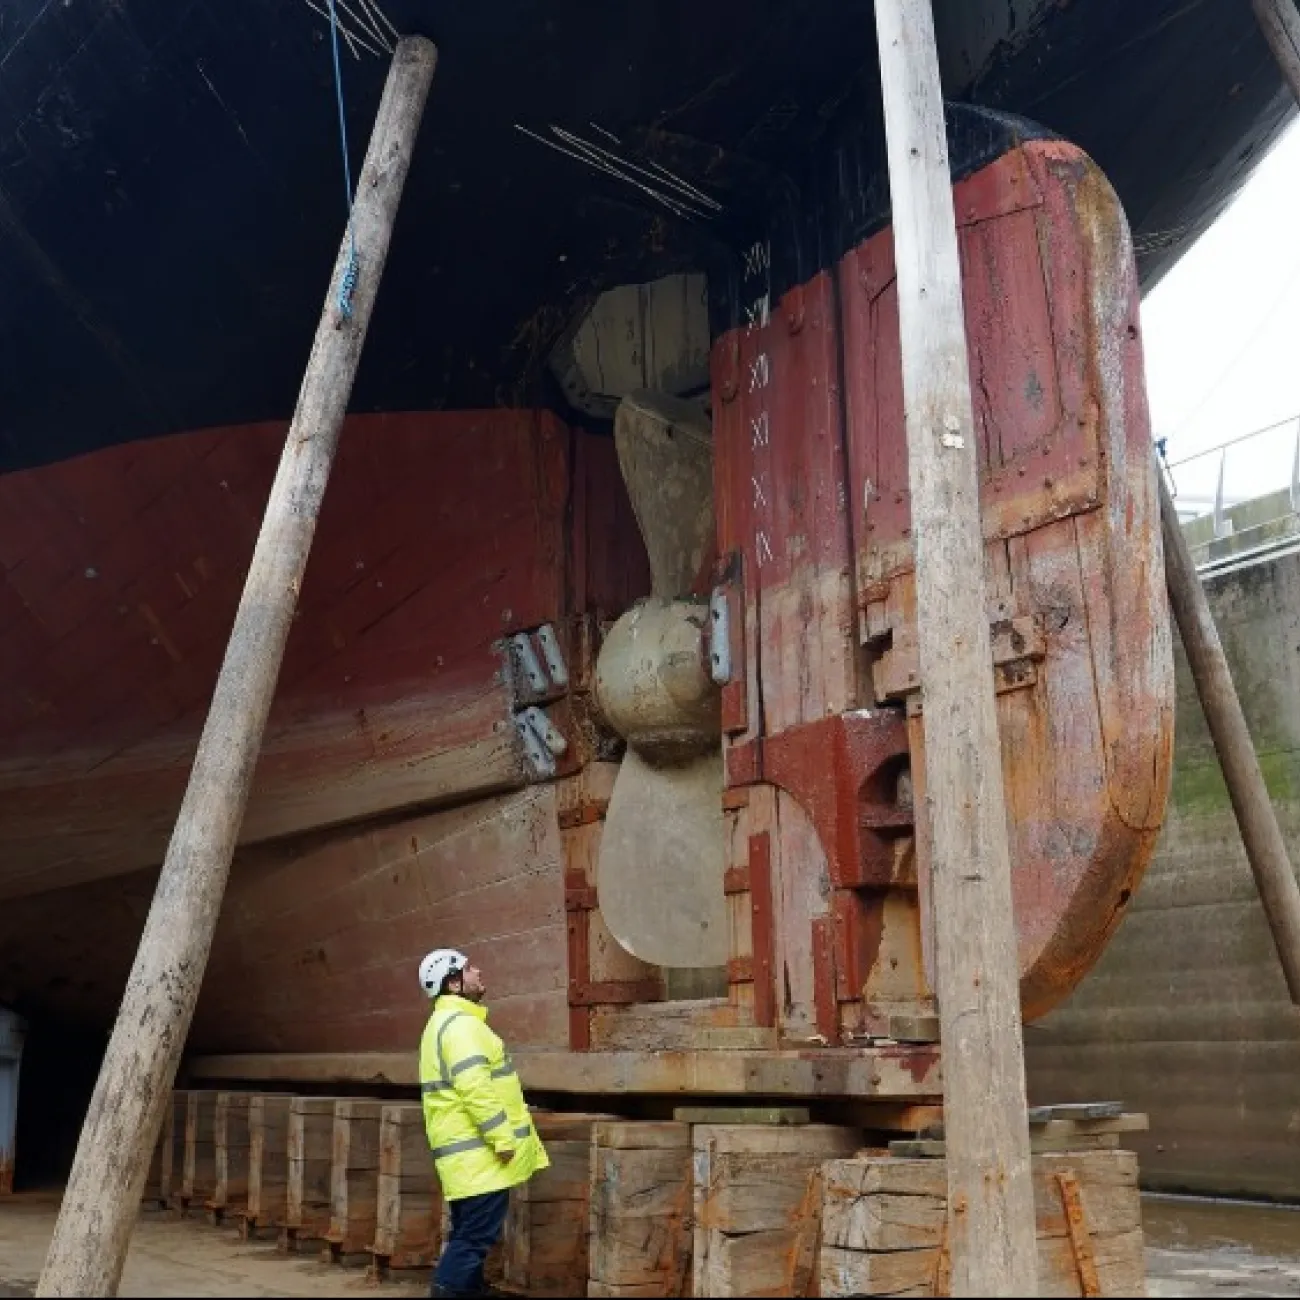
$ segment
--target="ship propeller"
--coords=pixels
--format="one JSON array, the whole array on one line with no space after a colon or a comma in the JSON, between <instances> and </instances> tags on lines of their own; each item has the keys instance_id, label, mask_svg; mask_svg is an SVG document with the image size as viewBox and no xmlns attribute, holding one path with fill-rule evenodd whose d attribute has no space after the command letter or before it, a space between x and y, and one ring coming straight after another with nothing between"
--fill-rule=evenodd
<instances>
[{"instance_id":1,"label":"ship propeller","mask_svg":"<svg viewBox=\"0 0 1300 1300\"><path fill-rule=\"evenodd\" d=\"M719 691L709 675L708 600L692 596L713 549L712 437L705 414L687 402L658 393L635 392L622 399L615 416L615 439L620 467L649 556L652 594L624 613L606 636L596 667L596 697L605 719L628 743L606 816L597 866L597 886L602 915L614 937L636 957L670 969L724 966L728 949L724 892L725 847L720 795L723 784Z\"/></svg>"}]
</instances>

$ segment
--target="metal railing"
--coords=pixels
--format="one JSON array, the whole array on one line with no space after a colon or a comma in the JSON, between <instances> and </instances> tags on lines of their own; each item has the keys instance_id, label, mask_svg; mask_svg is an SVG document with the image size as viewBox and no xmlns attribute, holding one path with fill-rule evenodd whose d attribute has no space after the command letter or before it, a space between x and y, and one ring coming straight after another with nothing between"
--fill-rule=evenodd
<instances>
[{"instance_id":1,"label":"metal railing","mask_svg":"<svg viewBox=\"0 0 1300 1300\"><path fill-rule=\"evenodd\" d=\"M1238 560L1300 534L1300 415L1228 440L1216 446L1165 463L1174 500L1198 569Z\"/></svg>"}]
</instances>

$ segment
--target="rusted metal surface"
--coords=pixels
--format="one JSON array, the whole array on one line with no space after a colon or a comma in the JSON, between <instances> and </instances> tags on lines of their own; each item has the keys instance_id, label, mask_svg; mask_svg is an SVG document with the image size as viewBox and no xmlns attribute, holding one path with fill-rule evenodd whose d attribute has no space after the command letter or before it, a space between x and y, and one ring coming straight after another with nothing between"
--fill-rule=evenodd
<instances>
[{"instance_id":1,"label":"rusted metal surface","mask_svg":"<svg viewBox=\"0 0 1300 1300\"><path fill-rule=\"evenodd\" d=\"M755 1025L770 1027L776 1026L775 945L772 911L772 891L771 842L769 833L761 832L749 837L748 877L753 949L751 974L753 982L753 1012Z\"/></svg>"},{"instance_id":2,"label":"rusted metal surface","mask_svg":"<svg viewBox=\"0 0 1300 1300\"><path fill-rule=\"evenodd\" d=\"M738 597L743 705L728 710L728 786L751 789L749 804L735 808L736 834L771 834L778 1022L789 1039L881 1033L890 1012L924 1012L929 1001L922 923L929 902L907 823L924 798L913 562L891 231L884 229L778 302L768 301L763 245L746 258L749 323L718 340L713 357L719 552L732 558L727 589ZM1172 677L1131 248L1120 207L1105 180L1080 150L1059 141L1028 141L955 186L979 453L991 629L1010 823L1024 1012L1033 1019L1065 996L1092 964L1118 920L1154 846L1168 788L1172 731ZM889 753L866 752L836 738L855 725L877 727L898 737ZM828 979L840 1011L830 1036ZM920 825L915 846L924 867L928 848Z\"/></svg>"},{"instance_id":3,"label":"rusted metal surface","mask_svg":"<svg viewBox=\"0 0 1300 1300\"><path fill-rule=\"evenodd\" d=\"M1096 1297L1102 1294L1090 1233L1084 1210L1079 1179L1072 1172L1058 1172L1055 1176L1059 1189L1065 1216L1066 1227L1083 1297Z\"/></svg>"}]
</instances>

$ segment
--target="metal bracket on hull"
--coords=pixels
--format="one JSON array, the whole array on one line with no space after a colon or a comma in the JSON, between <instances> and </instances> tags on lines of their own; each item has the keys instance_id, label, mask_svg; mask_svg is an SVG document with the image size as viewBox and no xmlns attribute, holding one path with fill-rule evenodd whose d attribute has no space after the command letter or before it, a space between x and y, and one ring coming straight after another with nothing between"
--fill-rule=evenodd
<instances>
[{"instance_id":1,"label":"metal bracket on hull","mask_svg":"<svg viewBox=\"0 0 1300 1300\"><path fill-rule=\"evenodd\" d=\"M505 641L512 689L518 706L555 698L567 692L570 682L569 673L555 628L549 623L537 628L512 634Z\"/></svg>"},{"instance_id":2,"label":"metal bracket on hull","mask_svg":"<svg viewBox=\"0 0 1300 1300\"><path fill-rule=\"evenodd\" d=\"M557 771L557 759L568 751L568 742L560 731L539 708L532 706L515 715L514 722L518 734L523 743L525 754L535 776L543 779L555 776Z\"/></svg>"},{"instance_id":3,"label":"metal bracket on hull","mask_svg":"<svg viewBox=\"0 0 1300 1300\"><path fill-rule=\"evenodd\" d=\"M549 780L559 775L559 761L571 748L564 734L539 706L560 700L570 692L571 680L561 643L554 626L549 623L512 633L496 644L504 659L503 671L513 698L511 723L522 745L524 759L533 780Z\"/></svg>"}]
</instances>

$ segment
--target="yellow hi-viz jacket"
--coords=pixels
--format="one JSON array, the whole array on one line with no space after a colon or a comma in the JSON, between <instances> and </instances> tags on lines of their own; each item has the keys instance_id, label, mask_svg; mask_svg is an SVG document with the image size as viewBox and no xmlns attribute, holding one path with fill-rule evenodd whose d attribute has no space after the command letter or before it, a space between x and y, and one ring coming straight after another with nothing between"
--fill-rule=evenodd
<instances>
[{"instance_id":1,"label":"yellow hi-viz jacket","mask_svg":"<svg viewBox=\"0 0 1300 1300\"><path fill-rule=\"evenodd\" d=\"M420 1069L423 1108L426 1130L446 1200L455 1200L509 1188L525 1181L550 1163L531 1119L518 1076L501 1039L487 1026L487 1009L459 996L446 994L438 998L421 1040ZM511 1162L503 1163L497 1155L513 1151Z\"/></svg>"}]
</instances>

